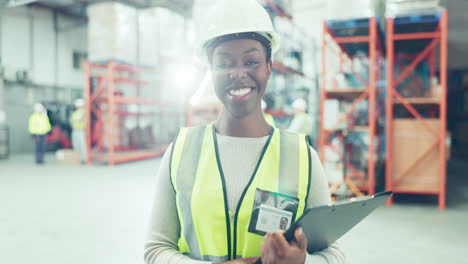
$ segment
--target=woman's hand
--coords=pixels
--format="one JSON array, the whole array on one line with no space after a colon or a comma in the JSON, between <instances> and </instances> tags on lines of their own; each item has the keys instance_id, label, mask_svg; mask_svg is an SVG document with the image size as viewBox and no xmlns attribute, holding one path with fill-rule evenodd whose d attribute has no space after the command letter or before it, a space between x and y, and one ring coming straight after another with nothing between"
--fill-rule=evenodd
<instances>
[{"instance_id":1,"label":"woman's hand","mask_svg":"<svg viewBox=\"0 0 468 264\"><path fill-rule=\"evenodd\" d=\"M283 235L284 231L280 232L268 233L264 238L261 248L261 256L263 264L304 264L307 252L306 253L307 245L307 239L300 226L295 232L295 240L289 243L286 240Z\"/></svg>"}]
</instances>

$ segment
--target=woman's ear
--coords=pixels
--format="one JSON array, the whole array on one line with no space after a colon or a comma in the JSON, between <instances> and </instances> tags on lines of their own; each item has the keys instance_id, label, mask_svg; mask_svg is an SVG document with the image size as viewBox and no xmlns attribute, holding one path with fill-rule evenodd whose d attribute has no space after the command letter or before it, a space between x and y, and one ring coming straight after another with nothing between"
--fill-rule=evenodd
<instances>
[{"instance_id":1,"label":"woman's ear","mask_svg":"<svg viewBox=\"0 0 468 264\"><path fill-rule=\"evenodd\" d=\"M267 72L269 78L271 76L272 68L272 62L271 59L268 63L267 61Z\"/></svg>"}]
</instances>

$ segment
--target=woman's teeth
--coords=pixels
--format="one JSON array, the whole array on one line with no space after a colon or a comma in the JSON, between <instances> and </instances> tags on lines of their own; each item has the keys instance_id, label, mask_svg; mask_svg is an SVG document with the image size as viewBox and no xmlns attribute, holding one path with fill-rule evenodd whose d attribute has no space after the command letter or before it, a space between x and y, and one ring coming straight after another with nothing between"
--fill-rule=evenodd
<instances>
[{"instance_id":1,"label":"woman's teeth","mask_svg":"<svg viewBox=\"0 0 468 264\"><path fill-rule=\"evenodd\" d=\"M242 88L240 89L231 89L229 92L230 95L235 96L243 96L249 93L252 89L250 88Z\"/></svg>"}]
</instances>

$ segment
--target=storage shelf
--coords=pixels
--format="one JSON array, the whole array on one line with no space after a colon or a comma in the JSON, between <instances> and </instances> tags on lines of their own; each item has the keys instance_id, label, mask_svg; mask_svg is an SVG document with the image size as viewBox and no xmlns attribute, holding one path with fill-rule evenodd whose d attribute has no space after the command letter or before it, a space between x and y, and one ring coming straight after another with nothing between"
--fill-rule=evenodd
<instances>
[{"instance_id":1,"label":"storage shelf","mask_svg":"<svg viewBox=\"0 0 468 264\"><path fill-rule=\"evenodd\" d=\"M274 62L272 66L274 70L284 73L289 74L297 74L302 76L305 74L301 73L303 72L297 71L288 67L281 63L275 62Z\"/></svg>"},{"instance_id":2,"label":"storage shelf","mask_svg":"<svg viewBox=\"0 0 468 264\"><path fill-rule=\"evenodd\" d=\"M437 30L441 16L441 13L437 12L432 14L424 14L404 15L398 16L393 19L394 29L394 33L391 37L395 40L395 50L399 52L410 54L418 53L426 47L430 42L432 38L439 38ZM428 36L432 35L432 37Z\"/></svg>"},{"instance_id":3,"label":"storage shelf","mask_svg":"<svg viewBox=\"0 0 468 264\"><path fill-rule=\"evenodd\" d=\"M147 74L138 75L142 71L157 72L152 68L129 65L112 60L105 63L85 63L85 74L86 80L85 97L87 101L86 108L86 141L88 157L87 163L98 162L105 162L109 165L155 157L163 154L179 125L177 121L182 122L182 113L179 109L180 105L173 102L163 101L156 97L146 96L140 96L140 94L150 94L143 92L156 87L150 87L152 80L143 80L139 77L154 77ZM139 134L137 140L133 140L136 134L124 128L124 119L131 117L142 117L145 116L151 117L152 122L162 122L171 118L171 122L164 123L165 129L172 132L168 135L161 133L161 127L147 127L144 134ZM150 105L153 109L135 113L126 109L125 104ZM130 84L122 89L121 83ZM128 149L136 149L129 153ZM95 77L99 72L99 78ZM124 140L126 136L130 140Z\"/></svg>"},{"instance_id":4,"label":"storage shelf","mask_svg":"<svg viewBox=\"0 0 468 264\"><path fill-rule=\"evenodd\" d=\"M446 101L447 90L448 14L445 10L430 14L398 16L394 18L386 18L386 61L387 65L386 122L386 168L385 179L386 189L398 193L427 194L438 195L438 205L441 210L446 207L446 145L447 105ZM400 98L406 90L397 89L398 81L415 71L415 66L423 60L428 60L430 79L435 77L436 69L439 69L439 79L440 87L438 97ZM410 59L412 63L396 75L394 66L402 59ZM406 113L399 111L407 104L411 106ZM411 117L405 120L396 115L402 113ZM423 135L428 133L432 135L428 139ZM438 116L435 118L426 118L429 116ZM390 197L388 204L393 204Z\"/></svg>"},{"instance_id":5,"label":"storage shelf","mask_svg":"<svg viewBox=\"0 0 468 264\"><path fill-rule=\"evenodd\" d=\"M365 126L355 126L351 128L353 132L354 131L358 131L367 132L369 131L369 127Z\"/></svg>"},{"instance_id":6,"label":"storage shelf","mask_svg":"<svg viewBox=\"0 0 468 264\"><path fill-rule=\"evenodd\" d=\"M128 78L121 77L117 77L116 79L115 77L115 82L118 83L123 83L137 85L141 86L145 86L149 85L149 83L145 81L140 81Z\"/></svg>"},{"instance_id":7,"label":"storage shelf","mask_svg":"<svg viewBox=\"0 0 468 264\"><path fill-rule=\"evenodd\" d=\"M401 187L394 187L392 191L395 193L406 194L419 194L436 195L439 193L438 186L426 186L424 191L421 190L421 188Z\"/></svg>"},{"instance_id":8,"label":"storage shelf","mask_svg":"<svg viewBox=\"0 0 468 264\"><path fill-rule=\"evenodd\" d=\"M382 47L380 40L377 18L365 18L363 19L335 20L324 21L323 25L322 54L322 80L330 80L336 76L333 76L334 70L330 71L327 67L327 57L329 52L342 62L340 69L343 70L349 66L346 60L358 54L360 59L366 59L370 62L366 66L368 74L368 78L357 76L357 79L365 80L364 87L340 87L336 88L328 86L329 82L326 81L322 82L320 93L320 103L319 134L318 146L322 162L326 161L326 147L330 145L330 133L341 129L332 130L324 128L326 116L327 116L325 104L326 100L336 100L349 102L351 103L348 109L338 117L338 122L352 119L360 103L366 101L369 105L369 110L366 117L366 121L359 124L369 123L369 126L363 126L349 127L349 132L360 131L368 132L370 138L366 154L368 154L367 164L359 168L355 168L350 164L348 164L350 170L364 170L360 174L360 178L348 177L361 191L365 191L370 195L375 194L377 145L375 139L377 129L370 129L370 127L376 127L379 116L376 115L378 93L377 84L381 79L381 67ZM338 123L336 127L350 126L346 124ZM350 72L356 74L354 69L350 69Z\"/></svg>"},{"instance_id":9,"label":"storage shelf","mask_svg":"<svg viewBox=\"0 0 468 264\"><path fill-rule=\"evenodd\" d=\"M439 105L440 103L440 99L438 98L404 98L404 101L409 104L413 104L418 105L418 104L423 105ZM394 104L403 104L403 102L399 99L395 99Z\"/></svg>"},{"instance_id":10,"label":"storage shelf","mask_svg":"<svg viewBox=\"0 0 468 264\"><path fill-rule=\"evenodd\" d=\"M367 89L365 89L340 88L341 89L329 89L325 91L328 100L329 99L333 99L351 101L356 99L363 94L366 90Z\"/></svg>"}]
</instances>

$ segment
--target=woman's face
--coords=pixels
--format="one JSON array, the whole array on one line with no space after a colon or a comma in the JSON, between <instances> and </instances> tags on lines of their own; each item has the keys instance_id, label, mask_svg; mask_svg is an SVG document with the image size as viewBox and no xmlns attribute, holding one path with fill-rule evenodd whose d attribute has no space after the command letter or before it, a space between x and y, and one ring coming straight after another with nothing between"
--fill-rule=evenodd
<instances>
[{"instance_id":1,"label":"woman's face","mask_svg":"<svg viewBox=\"0 0 468 264\"><path fill-rule=\"evenodd\" d=\"M255 111L259 110L262 96L265 91L272 67L271 62L266 62L266 55L264 46L259 41L248 39L239 39L225 42L216 47L213 53L211 65L213 83L215 88L216 95L223 104L226 110L234 117L240 119L247 117Z\"/></svg>"}]
</instances>

